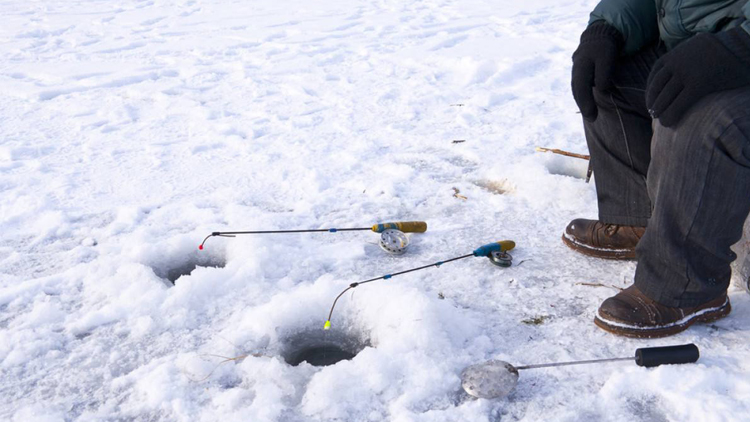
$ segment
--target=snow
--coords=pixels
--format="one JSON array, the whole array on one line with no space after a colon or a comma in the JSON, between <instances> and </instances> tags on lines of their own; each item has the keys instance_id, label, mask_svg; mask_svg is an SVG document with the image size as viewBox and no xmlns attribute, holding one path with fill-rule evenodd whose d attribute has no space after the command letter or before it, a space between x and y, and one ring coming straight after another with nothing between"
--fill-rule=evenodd
<instances>
[{"instance_id":1,"label":"snow","mask_svg":"<svg viewBox=\"0 0 750 422\"><path fill-rule=\"evenodd\" d=\"M0 419L16 421L174 420L195 421L539 421L733 421L750 417L750 330L750 297L737 286L729 292L734 310L728 318L663 340L620 339L593 326L597 305L633 280L634 263L603 262L574 254L559 239L571 218L596 216L594 186L585 182L586 162L533 151L537 145L586 153L581 122L569 91L570 57L595 1L384 0L256 1L207 0L35 1L5 0L0 5L0 333ZM522 371L515 393L502 400L471 400L460 393L460 372L468 365L497 358L515 365L633 355L635 348L692 342L702 349L698 364L645 369L626 363ZM196 246L212 231L347 227L367 227L379 222L427 220L428 232L412 235L408 253L394 258L379 250L374 232L351 232L211 238L202 252ZM326 367L288 366L281 357L291 338L298 336L344 336L363 349L353 360ZM470 258L360 287L340 298L329 333L321 330L332 301L350 283L467 254L484 243L515 239L514 267L501 270L484 259Z\"/></svg>"}]
</instances>

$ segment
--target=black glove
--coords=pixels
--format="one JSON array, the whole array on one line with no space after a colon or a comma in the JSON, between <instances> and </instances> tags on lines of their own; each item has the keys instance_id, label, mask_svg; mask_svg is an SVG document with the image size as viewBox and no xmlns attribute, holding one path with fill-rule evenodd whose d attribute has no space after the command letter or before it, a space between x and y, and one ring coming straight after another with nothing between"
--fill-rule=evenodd
<instances>
[{"instance_id":1,"label":"black glove","mask_svg":"<svg viewBox=\"0 0 750 422\"><path fill-rule=\"evenodd\" d=\"M596 119L598 113L593 95L593 86L602 91L612 88L611 78L617 59L625 40L617 29L603 21L599 21L592 24L582 33L579 46L573 55L572 84L572 90L574 98L584 118L592 121Z\"/></svg>"},{"instance_id":2,"label":"black glove","mask_svg":"<svg viewBox=\"0 0 750 422\"><path fill-rule=\"evenodd\" d=\"M663 126L672 127L678 123L691 106L707 95L719 91L728 90L750 85L750 36L742 28L738 27L731 30L717 34L702 33L694 36L676 47L656 62L649 76L646 91L646 105L652 117L658 118Z\"/></svg>"}]
</instances>

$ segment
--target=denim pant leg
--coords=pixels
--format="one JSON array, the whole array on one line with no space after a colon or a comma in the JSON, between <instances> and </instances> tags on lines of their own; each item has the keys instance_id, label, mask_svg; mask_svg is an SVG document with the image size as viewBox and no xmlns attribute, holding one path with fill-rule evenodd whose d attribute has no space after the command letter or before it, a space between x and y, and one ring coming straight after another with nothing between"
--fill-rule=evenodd
<instances>
[{"instance_id":1,"label":"denim pant leg","mask_svg":"<svg viewBox=\"0 0 750 422\"><path fill-rule=\"evenodd\" d=\"M740 239L744 222L750 211L750 87L713 94L699 101L675 128L665 128L655 121L651 164L648 174L648 188L653 204L652 216L645 234L637 248L638 263L635 276L635 285L650 298L666 306L679 307L691 307L703 304L724 294L729 285L731 273L730 264L736 257L729 247Z\"/></svg>"},{"instance_id":2,"label":"denim pant leg","mask_svg":"<svg viewBox=\"0 0 750 422\"><path fill-rule=\"evenodd\" d=\"M663 50L655 45L634 55L622 58L617 64L613 78L615 89L604 92L594 89L594 96L598 109L598 116L592 123L584 119L584 128L595 178L599 212L599 220L605 223L636 226L646 226L650 216L651 206L646 185L646 177L650 161L650 150L652 135L652 121L645 104L645 89L648 76L651 69Z\"/></svg>"}]
</instances>

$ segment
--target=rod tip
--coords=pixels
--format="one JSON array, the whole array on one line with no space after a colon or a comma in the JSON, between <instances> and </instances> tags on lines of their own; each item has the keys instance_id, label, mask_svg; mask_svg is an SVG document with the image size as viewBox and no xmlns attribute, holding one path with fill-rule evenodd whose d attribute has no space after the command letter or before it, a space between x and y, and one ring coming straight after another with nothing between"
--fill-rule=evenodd
<instances>
[{"instance_id":1,"label":"rod tip","mask_svg":"<svg viewBox=\"0 0 750 422\"><path fill-rule=\"evenodd\" d=\"M324 326L324 330L330 330L331 326L331 324L330 320L329 320L325 322Z\"/></svg>"}]
</instances>

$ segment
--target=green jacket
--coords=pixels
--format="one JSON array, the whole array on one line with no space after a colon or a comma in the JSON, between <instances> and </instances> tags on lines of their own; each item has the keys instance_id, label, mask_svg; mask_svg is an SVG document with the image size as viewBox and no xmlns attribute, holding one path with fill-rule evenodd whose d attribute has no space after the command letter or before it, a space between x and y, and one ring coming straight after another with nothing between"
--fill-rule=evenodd
<instances>
[{"instance_id":1,"label":"green jacket","mask_svg":"<svg viewBox=\"0 0 750 422\"><path fill-rule=\"evenodd\" d=\"M601 0L592 13L589 23L604 20L619 30L625 38L624 54L631 54L661 38L669 50L684 40L700 32L716 33L741 25L750 35L750 0Z\"/></svg>"}]
</instances>

